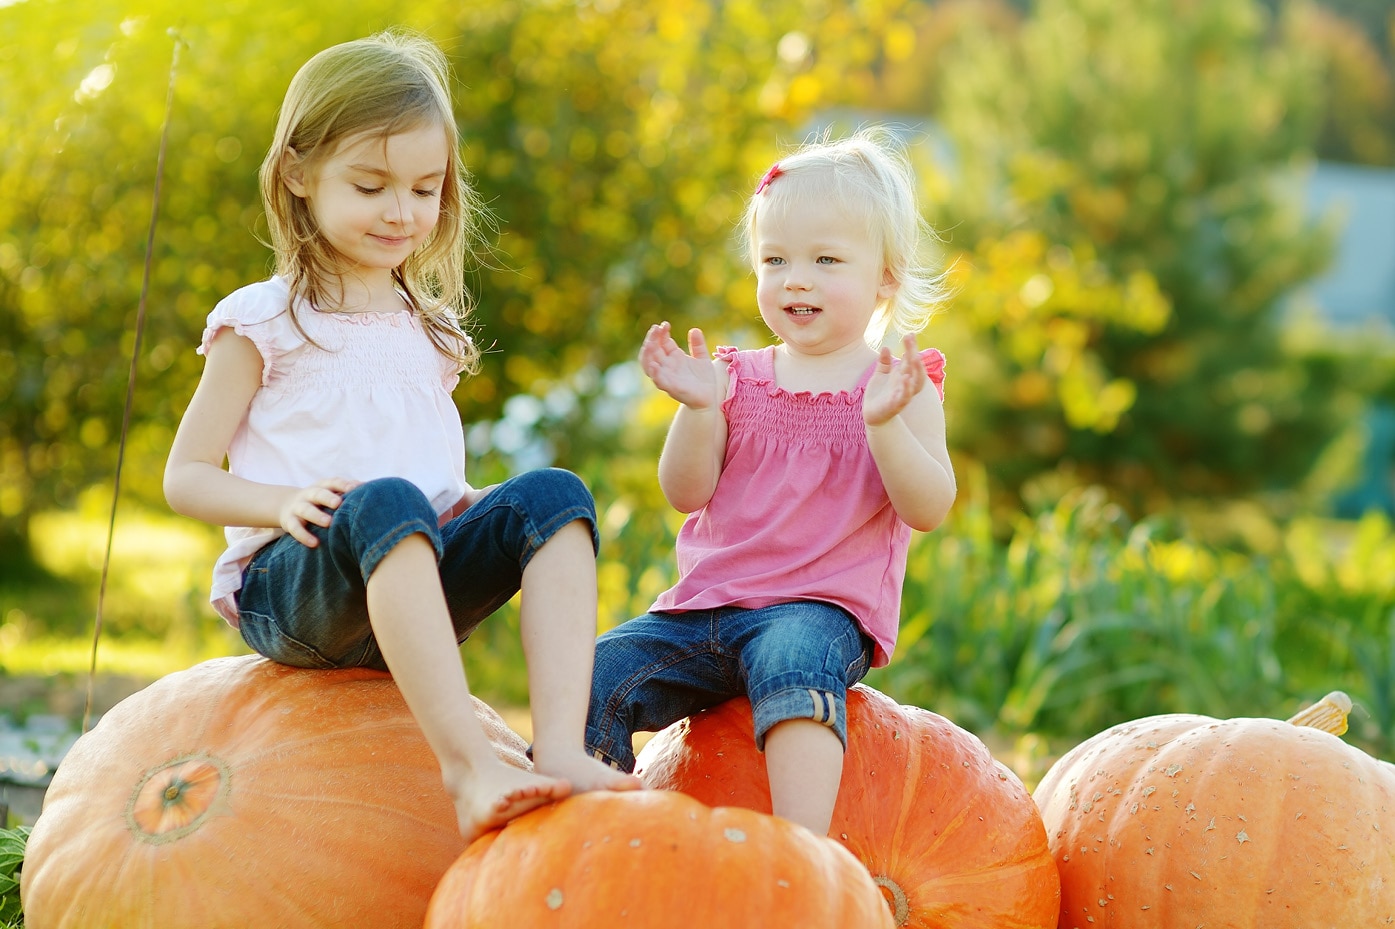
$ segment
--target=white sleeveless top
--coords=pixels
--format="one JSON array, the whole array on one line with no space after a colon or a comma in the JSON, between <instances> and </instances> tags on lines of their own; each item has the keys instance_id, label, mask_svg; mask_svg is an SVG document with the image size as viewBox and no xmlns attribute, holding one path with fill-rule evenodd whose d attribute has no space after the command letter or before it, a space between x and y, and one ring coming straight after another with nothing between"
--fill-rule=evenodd
<instances>
[{"instance_id":1,"label":"white sleeveless top","mask_svg":"<svg viewBox=\"0 0 1395 929\"><path fill-rule=\"evenodd\" d=\"M263 358L262 382L228 448L229 472L252 481L285 486L307 486L327 477L340 476L362 481L390 476L408 479L425 493L439 515L459 501L465 489L465 455L462 422L450 394L458 383L460 367L437 350L414 313L321 313L304 304L298 308L299 323L314 345L298 332L287 309L289 289L285 280L277 277L241 288L220 301L209 316L198 352L205 355L218 330L228 328L251 341ZM210 598L216 611L234 627L239 625L234 593L240 589L243 569L256 551L285 532L278 528L226 527L228 547L215 563Z\"/></svg>"}]
</instances>

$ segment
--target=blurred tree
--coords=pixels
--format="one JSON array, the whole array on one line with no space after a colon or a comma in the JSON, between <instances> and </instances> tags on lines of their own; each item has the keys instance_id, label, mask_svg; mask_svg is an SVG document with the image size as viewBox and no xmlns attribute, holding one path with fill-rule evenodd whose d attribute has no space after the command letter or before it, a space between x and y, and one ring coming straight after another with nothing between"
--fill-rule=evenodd
<instances>
[{"instance_id":1,"label":"blurred tree","mask_svg":"<svg viewBox=\"0 0 1395 929\"><path fill-rule=\"evenodd\" d=\"M1303 221L1293 176L1309 159L1321 112L1316 60L1290 31L1274 30L1253 0L1142 0L1124 6L1104 0L1043 0L1015 34L980 29L944 65L942 118L958 153L939 208L939 223L961 255L961 290L949 322L969 330L971 387L960 386L953 434L1013 492L1080 481L1108 485L1137 511L1156 511L1174 497L1238 494L1286 485L1304 472L1330 433L1331 368L1308 368L1282 350L1275 310L1292 287L1320 270L1329 255L1328 237Z\"/></svg>"},{"instance_id":2,"label":"blurred tree","mask_svg":"<svg viewBox=\"0 0 1395 929\"><path fill-rule=\"evenodd\" d=\"M1296 4L1286 24L1295 44L1309 48L1319 62L1326 104L1315 150L1321 158L1372 165L1395 165L1395 57L1388 46L1383 55L1380 46L1357 24L1317 4ZM1389 15L1389 42L1395 41L1395 9Z\"/></svg>"}]
</instances>

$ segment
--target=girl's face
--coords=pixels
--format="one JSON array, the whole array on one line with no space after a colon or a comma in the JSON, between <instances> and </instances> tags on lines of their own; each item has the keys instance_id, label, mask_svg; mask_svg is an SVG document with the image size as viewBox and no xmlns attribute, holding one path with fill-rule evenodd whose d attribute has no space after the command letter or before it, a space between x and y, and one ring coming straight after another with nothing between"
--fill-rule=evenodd
<instances>
[{"instance_id":1,"label":"girl's face","mask_svg":"<svg viewBox=\"0 0 1395 929\"><path fill-rule=\"evenodd\" d=\"M369 277L388 277L430 234L439 219L442 190L449 164L448 142L444 129L433 124L387 136L369 132L342 139L328 158L310 170L292 169L285 180L292 193L306 200L320 232L346 264L346 272Z\"/></svg>"},{"instance_id":2,"label":"girl's face","mask_svg":"<svg viewBox=\"0 0 1395 929\"><path fill-rule=\"evenodd\" d=\"M864 225L833 204L795 196L778 210L757 215L753 245L757 268L757 301L763 321L792 351L809 355L822 355L865 346L864 334L879 304L895 293L896 285L885 268L879 247L864 231Z\"/></svg>"}]
</instances>

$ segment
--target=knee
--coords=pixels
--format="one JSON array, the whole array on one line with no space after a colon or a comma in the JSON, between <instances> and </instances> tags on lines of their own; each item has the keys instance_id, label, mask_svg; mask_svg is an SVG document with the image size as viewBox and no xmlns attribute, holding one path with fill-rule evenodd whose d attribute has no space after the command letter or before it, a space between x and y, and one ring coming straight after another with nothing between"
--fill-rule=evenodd
<instances>
[{"instance_id":1,"label":"knee","mask_svg":"<svg viewBox=\"0 0 1395 929\"><path fill-rule=\"evenodd\" d=\"M377 546L384 537L400 537L404 529L424 532L430 537L436 530L437 516L431 502L417 486L404 479L392 477L367 481L345 494L340 506L333 516L329 529L331 538L339 537L356 548L371 548Z\"/></svg>"},{"instance_id":2,"label":"knee","mask_svg":"<svg viewBox=\"0 0 1395 929\"><path fill-rule=\"evenodd\" d=\"M404 518L423 517L435 520L435 511L426 495L414 484L406 479L395 477L385 477L364 482L345 494L341 509L352 507L351 511L360 510L397 514Z\"/></svg>"},{"instance_id":3,"label":"knee","mask_svg":"<svg viewBox=\"0 0 1395 929\"><path fill-rule=\"evenodd\" d=\"M593 548L598 546L596 509L593 496L583 481L575 474L559 468L545 468L519 475L508 482L511 498L531 525L543 536L548 537L563 525L578 520L587 523L591 532Z\"/></svg>"},{"instance_id":4,"label":"knee","mask_svg":"<svg viewBox=\"0 0 1395 929\"><path fill-rule=\"evenodd\" d=\"M581 509L591 514L594 520L595 510L594 498L586 484L575 473L559 468L544 468L520 475L518 479L536 499L551 501L557 510Z\"/></svg>"}]
</instances>

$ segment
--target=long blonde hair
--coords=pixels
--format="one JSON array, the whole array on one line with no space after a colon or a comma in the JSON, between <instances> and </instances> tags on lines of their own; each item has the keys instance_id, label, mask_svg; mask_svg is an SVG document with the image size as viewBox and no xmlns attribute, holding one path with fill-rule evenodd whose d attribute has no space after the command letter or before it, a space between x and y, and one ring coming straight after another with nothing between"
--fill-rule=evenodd
<instances>
[{"instance_id":1,"label":"long blonde hair","mask_svg":"<svg viewBox=\"0 0 1395 929\"><path fill-rule=\"evenodd\" d=\"M758 220L783 211L794 199L803 198L831 203L864 224L865 234L880 247L883 264L898 285L895 294L880 304L869 325L866 340L875 347L888 333L911 334L921 331L948 294L944 272L931 269L924 253L928 240L938 239L919 211L915 173L903 149L888 128L868 126L847 137L834 140L823 138L805 143L777 163L763 179L757 192L749 198L741 227L742 239L753 266L759 267L755 247Z\"/></svg>"},{"instance_id":2,"label":"long blonde hair","mask_svg":"<svg viewBox=\"0 0 1395 929\"><path fill-rule=\"evenodd\" d=\"M386 32L324 49L304 64L292 79L281 108L274 138L260 169L260 185L277 272L290 283L289 312L299 329L295 307L303 300L315 308L335 300L331 289L342 273L343 260L323 236L306 201L292 193L284 177L294 165L310 173L331 156L341 141L367 132L388 136L424 126L440 125L447 138L448 163L440 194L440 217L430 236L392 273L438 350L474 374L480 354L466 333L474 304L465 282L467 260L485 246L482 231L490 225L488 217L461 164L459 135L452 111L448 60L437 46L425 38L398 32Z\"/></svg>"}]
</instances>

